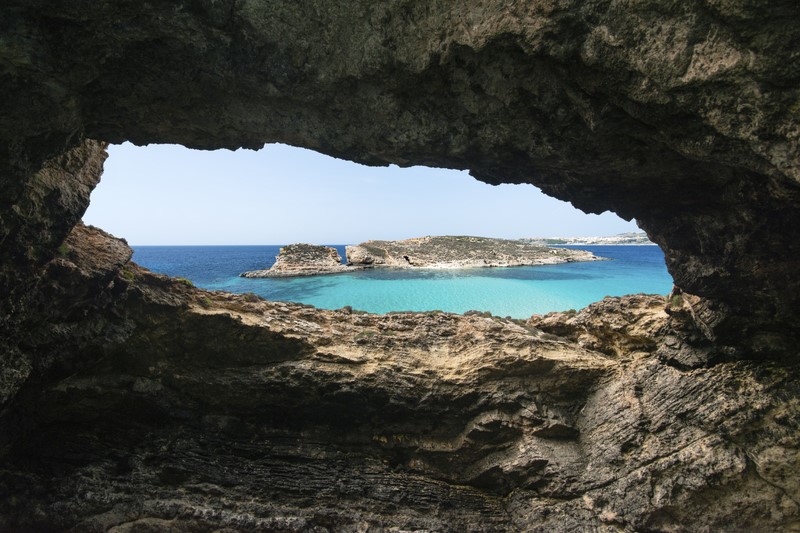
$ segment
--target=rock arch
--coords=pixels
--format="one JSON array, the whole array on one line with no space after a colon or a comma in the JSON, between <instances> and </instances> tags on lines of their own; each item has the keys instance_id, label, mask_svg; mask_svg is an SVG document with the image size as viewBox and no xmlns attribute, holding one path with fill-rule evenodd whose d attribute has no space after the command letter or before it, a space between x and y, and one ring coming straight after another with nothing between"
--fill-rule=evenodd
<instances>
[{"instance_id":1,"label":"rock arch","mask_svg":"<svg viewBox=\"0 0 800 533\"><path fill-rule=\"evenodd\" d=\"M0 19L0 401L1 484L25 498L0 500L0 525L51 528L162 527L170 520L187 529L345 527L520 529L616 526L637 529L788 527L798 520L797 372L790 365L800 338L798 269L798 139L800 8L795 0L671 2L359 0L345 4L321 1L187 0L176 2L9 0ZM125 243L78 223L101 172L107 141L170 142L198 148L255 148L277 140L368 164L428 165L464 169L487 183L530 183L591 213L609 209L638 222L663 249L682 297L666 318L657 299L604 302L574 315L537 319L526 328L485 317L420 316L441 337L415 338L401 319L374 322L344 310L336 315L224 296L214 298L134 267ZM506 354L491 342L498 330L516 348L569 349L554 360L522 352L448 372L412 372L392 358L393 350L452 349L465 330L481 337L485 354ZM358 375L361 348L386 356L377 374ZM214 507L207 487L227 487L233 508ZM341 496L362 506L356 519L346 518L336 506ZM657 345L679 352L688 344L695 359L653 355ZM450 384L425 397L422 376ZM333 320L348 324L345 337L322 334ZM260 484L262 477L287 481L271 493ZM270 314L275 329L257 328L260 313ZM312 481L310 492L290 481L305 476ZM71 509L57 519L36 510ZM535 375L537 396L520 378ZM262 382L243 370L260 365ZM181 501L172 498L178 485L188 490Z\"/></svg>"},{"instance_id":2,"label":"rock arch","mask_svg":"<svg viewBox=\"0 0 800 533\"><path fill-rule=\"evenodd\" d=\"M754 355L784 350L795 341L799 290L794 265L798 245L785 228L797 227L798 172L797 111L796 3L784 1L765 7L742 2L682 5L670 2L585 5L579 2L472 2L454 7L450 2L350 2L346 8L313 1L260 3L210 0L168 4L12 2L6 9L2 63L5 206L18 204L30 170L86 137L115 142L172 142L200 148L253 147L278 140L368 164L423 164L465 169L488 183L528 182L591 213L611 209L626 218L634 218L665 251L671 273L680 289L704 298L695 315L715 342ZM16 226L4 220L5 247Z\"/></svg>"}]
</instances>

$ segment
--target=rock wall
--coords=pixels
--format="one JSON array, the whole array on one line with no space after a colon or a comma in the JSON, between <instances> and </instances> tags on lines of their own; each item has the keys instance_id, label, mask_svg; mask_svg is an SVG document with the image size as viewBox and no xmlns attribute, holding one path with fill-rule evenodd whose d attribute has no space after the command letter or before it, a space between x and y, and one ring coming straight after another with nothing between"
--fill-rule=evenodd
<instances>
[{"instance_id":1,"label":"rock wall","mask_svg":"<svg viewBox=\"0 0 800 533\"><path fill-rule=\"evenodd\" d=\"M613 2L359 1L342 4L319 1L189 0L174 2L9 0L0 21L0 234L0 523L3 529L311 529L337 529L570 530L576 527L651 530L797 529L798 375L791 365L798 345L798 156L798 4L793 1ZM348 316L208 294L137 269L124 242L78 223L100 174L106 142L175 142L199 148L257 147L278 140L369 164L424 164L467 169L486 182L533 183L589 212L611 209L638 222L664 250L678 288L665 316L654 301L605 302L574 315L549 316L525 325L475 317L390 317ZM329 333L331 321L346 324L342 333Z\"/></svg>"},{"instance_id":2,"label":"rock wall","mask_svg":"<svg viewBox=\"0 0 800 533\"><path fill-rule=\"evenodd\" d=\"M81 233L73 230L89 203L89 193L99 181L106 154L104 144L87 140L79 146L49 160L26 180L17 183L7 174L0 179L9 186L3 189L6 202L0 212L0 342L0 405L5 404L31 375L43 372L50 366L52 357L47 347L55 347L64 351L74 350L73 357L79 356L81 338L85 334L74 331L94 327L88 323L84 325L73 315L85 302L86 295L104 291L103 281L87 276L73 276L68 280L61 279L61 266L75 250L82 249L86 255L110 253L91 242L82 242ZM130 259L131 251L125 246L120 255L120 263ZM73 239L65 240L72 229L74 234Z\"/></svg>"},{"instance_id":3,"label":"rock wall","mask_svg":"<svg viewBox=\"0 0 800 533\"><path fill-rule=\"evenodd\" d=\"M12 0L4 7L0 119L4 148L2 173L8 183L25 183L26 169L37 170L43 161L86 136L107 141L172 142L203 148L259 147L265 142L282 141L368 164L422 164L461 168L488 182L531 183L592 213L609 209L637 221L666 252L671 273L682 290L704 297L703 329L720 344L748 356L774 354L796 345L800 288L793 268L798 245L785 229L798 226L798 149L798 4L792 0L758 3L746 0L683 2L669 0L625 2L525 1L416 2L409 0L361 1L340 5L316 0L278 2L190 0L167 3Z\"/></svg>"}]
</instances>

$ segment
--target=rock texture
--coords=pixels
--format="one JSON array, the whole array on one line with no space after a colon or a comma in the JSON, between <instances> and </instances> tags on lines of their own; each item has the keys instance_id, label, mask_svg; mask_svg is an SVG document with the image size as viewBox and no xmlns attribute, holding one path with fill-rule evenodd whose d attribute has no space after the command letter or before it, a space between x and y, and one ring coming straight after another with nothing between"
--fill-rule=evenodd
<instances>
[{"instance_id":1,"label":"rock texture","mask_svg":"<svg viewBox=\"0 0 800 533\"><path fill-rule=\"evenodd\" d=\"M373 240L358 245L346 247L348 265L364 267L415 268L433 268L448 269L490 267L504 267L555 264L567 262L601 260L587 251L551 248L520 241L512 240L465 236L428 236L398 241L385 241Z\"/></svg>"},{"instance_id":2,"label":"rock texture","mask_svg":"<svg viewBox=\"0 0 800 533\"><path fill-rule=\"evenodd\" d=\"M0 18L0 426L0 530L406 530L563 531L579 529L665 531L798 530L798 372L793 364L800 341L800 279L797 275L800 182L798 134L800 7L795 0L675 2L364 0L342 3L320 1L180 0L174 2L7 0ZM176 142L198 148L254 148L278 140L368 164L423 164L465 169L488 183L530 183L591 213L610 209L637 222L664 250L677 287L666 308L648 297L605 301L578 313L546 316L526 324L452 315L355 315L207 293L136 268L123 241L77 224L101 173L105 142Z\"/></svg>"},{"instance_id":3,"label":"rock texture","mask_svg":"<svg viewBox=\"0 0 800 533\"><path fill-rule=\"evenodd\" d=\"M791 365L736 362L684 367L670 363L669 337L690 324L673 303L671 314L664 311L664 297L647 296L607 299L580 312L535 318L528 323L474 315L396 313L380 316L256 300L248 296L205 292L127 263L124 244L95 229L79 227L67 239L77 247L51 264L53 285L63 294L100 280L113 299L97 293L72 304L108 335L84 343L79 360L70 352L51 351L58 359L47 375L24 387L0 417L0 530L159 531L267 530L272 531L571 531L576 529L672 531L791 530L800 522L800 372ZM697 349L687 340L683 352Z\"/></svg>"},{"instance_id":4,"label":"rock texture","mask_svg":"<svg viewBox=\"0 0 800 533\"><path fill-rule=\"evenodd\" d=\"M272 3L191 1L165 4L30 1L13 0L5 5L2 89L3 173L9 183L26 183L26 173L87 135L110 141L177 142L196 147L257 147L266 141L281 140L367 163L430 164L469 169L484 181L532 182L588 211L611 209L637 220L667 253L670 269L682 289L705 298L711 336L734 349L761 352L788 349L794 336L799 290L791 258L798 254L794 239L776 237L797 224L797 101L796 2L783 0L764 6L742 1L683 3L665 1L630 4L585 2L465 2L357 2L342 6L313 1Z\"/></svg>"},{"instance_id":5,"label":"rock texture","mask_svg":"<svg viewBox=\"0 0 800 533\"><path fill-rule=\"evenodd\" d=\"M281 248L275 262L269 269L250 271L242 273L240 277L253 278L287 277L304 276L339 273L354 269L345 266L339 253L335 248L317 245L299 243L289 245Z\"/></svg>"},{"instance_id":6,"label":"rock texture","mask_svg":"<svg viewBox=\"0 0 800 533\"><path fill-rule=\"evenodd\" d=\"M2 193L10 205L0 209L0 341L0 406L9 401L26 380L40 372L45 372L52 362L51 348L65 352L73 351L72 357L80 357L81 346L85 338L102 334L92 322L80 323L81 311L75 311L77 305L105 290L103 279L98 280L79 274L68 280L59 279L63 272L59 267L78 250L103 256L110 251L82 241L80 229L73 229L88 205L90 191L98 183L106 153L104 144L87 140L81 145L49 160L24 183L14 183L12 179ZM119 262L128 261L131 252L125 245L124 252L120 252ZM59 288L62 282L67 288Z\"/></svg>"},{"instance_id":7,"label":"rock texture","mask_svg":"<svg viewBox=\"0 0 800 533\"><path fill-rule=\"evenodd\" d=\"M798 342L800 291L795 262L800 245L786 228L798 227L799 171L798 131L800 7L795 0L779 0L765 4L746 0L617 2L525 1L412 2L407 0L357 1L344 5L316 0L270 2L193 0L164 3L31 0L5 2L0 53L0 133L0 159L5 211L44 161L89 137L107 141L172 142L200 148L260 147L264 142L281 141L369 164L424 164L465 169L486 182L531 183L592 213L610 209L637 222L665 250L670 271L682 290L703 297L703 329L717 342L742 355L762 357L792 349Z\"/></svg>"}]
</instances>

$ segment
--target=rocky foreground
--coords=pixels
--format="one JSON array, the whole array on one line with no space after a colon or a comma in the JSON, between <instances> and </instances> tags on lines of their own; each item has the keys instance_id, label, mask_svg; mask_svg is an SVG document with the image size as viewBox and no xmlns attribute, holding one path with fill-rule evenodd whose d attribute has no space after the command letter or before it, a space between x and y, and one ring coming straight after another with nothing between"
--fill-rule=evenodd
<instances>
[{"instance_id":1,"label":"rocky foreground","mask_svg":"<svg viewBox=\"0 0 800 533\"><path fill-rule=\"evenodd\" d=\"M596 261L602 259L587 251L555 248L525 241L465 236L430 236L399 241L372 240L361 244L346 247L347 264L343 265L339 254L334 248L307 244L294 244L281 248L275 264L269 269L245 272L240 276L251 278L303 276L346 272L375 268L412 269L416 268L435 269L450 269L527 266L554 264L579 261Z\"/></svg>"},{"instance_id":2,"label":"rocky foreground","mask_svg":"<svg viewBox=\"0 0 800 533\"><path fill-rule=\"evenodd\" d=\"M402 313L375 315L259 300L256 296L204 291L135 266L124 243L96 229L77 226L66 241L63 255L48 264L47 305L71 305L81 322L54 318L47 331L28 338L45 350L47 339L80 344L69 349L50 345L50 370L31 386L22 387L0 415L0 530L5 531L459 531L788 531L800 524L800 372L794 364L725 361L692 325L690 299L640 295L606 299L583 310L510 321L486 314Z\"/></svg>"}]
</instances>

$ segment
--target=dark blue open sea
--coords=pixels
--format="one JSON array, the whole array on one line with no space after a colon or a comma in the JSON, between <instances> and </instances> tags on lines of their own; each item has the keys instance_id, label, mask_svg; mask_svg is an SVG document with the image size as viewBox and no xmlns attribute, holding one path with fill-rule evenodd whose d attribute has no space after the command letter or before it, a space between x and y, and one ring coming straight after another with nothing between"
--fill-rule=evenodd
<instances>
[{"instance_id":1,"label":"dark blue open sea","mask_svg":"<svg viewBox=\"0 0 800 533\"><path fill-rule=\"evenodd\" d=\"M311 277L274 279L248 279L238 277L242 271L270 268L281 246L135 246L133 259L139 264L156 272L187 278L202 288L239 293L252 292L271 300L303 302L320 308L335 309L348 305L356 309L377 313L410 310L415 311L440 310L461 313L470 310L489 311L495 315L525 318L532 314L581 308L608 295L643 293L667 294L672 288L672 279L666 269L663 254L657 246L574 246L613 260L609 261L541 266L504 268L481 268L461 270L368 271ZM334 245L343 257L345 245Z\"/></svg>"}]
</instances>

